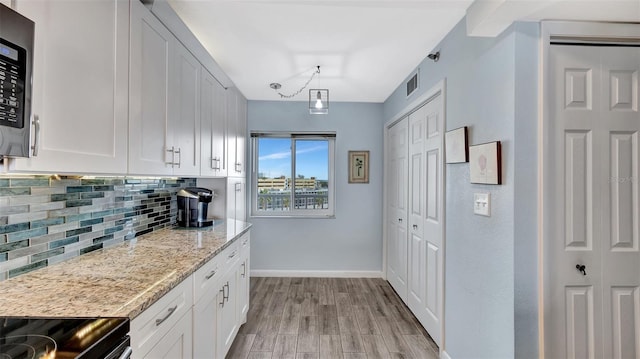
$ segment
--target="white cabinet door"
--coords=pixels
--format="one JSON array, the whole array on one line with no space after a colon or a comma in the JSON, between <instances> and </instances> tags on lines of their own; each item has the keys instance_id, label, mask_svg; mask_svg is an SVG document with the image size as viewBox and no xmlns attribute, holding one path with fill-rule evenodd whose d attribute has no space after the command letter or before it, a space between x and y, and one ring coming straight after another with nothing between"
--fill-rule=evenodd
<instances>
[{"instance_id":1,"label":"white cabinet door","mask_svg":"<svg viewBox=\"0 0 640 359\"><path fill-rule=\"evenodd\" d=\"M222 305L222 285L215 284L215 291L208 291L194 307L193 325L194 329L193 346L193 357L197 359L213 358L217 352L217 343L218 311L224 303Z\"/></svg>"},{"instance_id":2,"label":"white cabinet door","mask_svg":"<svg viewBox=\"0 0 640 359\"><path fill-rule=\"evenodd\" d=\"M130 91L129 134L129 173L143 175L172 175L171 165L166 163L171 161L173 153L168 153L169 119L169 79L172 54L175 38L145 6L138 1L131 1Z\"/></svg>"},{"instance_id":3,"label":"white cabinet door","mask_svg":"<svg viewBox=\"0 0 640 359\"><path fill-rule=\"evenodd\" d=\"M247 161L246 163L247 129L247 100L241 93L237 93L236 106L237 106L236 127L236 166L237 166L235 175L241 177L245 177Z\"/></svg>"},{"instance_id":4,"label":"white cabinet door","mask_svg":"<svg viewBox=\"0 0 640 359\"><path fill-rule=\"evenodd\" d=\"M250 234L248 233L239 238L241 256L239 260L239 266L237 271L238 289L238 316L237 318L240 323L245 323L247 319L247 315L249 310L250 294L250 278L249 274L250 262Z\"/></svg>"},{"instance_id":5,"label":"white cabinet door","mask_svg":"<svg viewBox=\"0 0 640 359\"><path fill-rule=\"evenodd\" d=\"M169 331L151 350L145 357L149 359L189 359L193 358L192 345L193 332L192 321L192 310L190 309Z\"/></svg>"},{"instance_id":6,"label":"white cabinet door","mask_svg":"<svg viewBox=\"0 0 640 359\"><path fill-rule=\"evenodd\" d=\"M226 117L226 126L227 134L226 132L227 152L227 176L234 176L238 175L238 171L236 155L237 135L237 121L238 113L237 109L238 95L234 88L229 88L226 92L226 100L225 98L227 112Z\"/></svg>"},{"instance_id":7,"label":"white cabinet door","mask_svg":"<svg viewBox=\"0 0 640 359\"><path fill-rule=\"evenodd\" d=\"M229 177L227 184L227 218L242 221L246 221L246 200L245 187L246 181L244 178L236 177Z\"/></svg>"},{"instance_id":8,"label":"white cabinet door","mask_svg":"<svg viewBox=\"0 0 640 359\"><path fill-rule=\"evenodd\" d=\"M225 176L227 172L226 146L226 119L225 90L209 72L203 67L201 79L200 110L201 126L201 176Z\"/></svg>"},{"instance_id":9,"label":"white cabinet door","mask_svg":"<svg viewBox=\"0 0 640 359\"><path fill-rule=\"evenodd\" d=\"M201 65L193 55L179 42L175 41L174 55L175 59L174 65L170 70L170 87L169 91L170 105L170 129L172 137L171 147L173 151L171 158L174 175L189 175L198 176L200 172L200 77Z\"/></svg>"},{"instance_id":10,"label":"white cabinet door","mask_svg":"<svg viewBox=\"0 0 640 359\"><path fill-rule=\"evenodd\" d=\"M227 90L227 137L228 159L228 176L244 177L246 168L245 159L246 150L245 149L246 144L247 118L247 101L241 93L236 88Z\"/></svg>"},{"instance_id":11,"label":"white cabinet door","mask_svg":"<svg viewBox=\"0 0 640 359\"><path fill-rule=\"evenodd\" d=\"M221 280L221 287L222 291L218 293L218 303L223 303L218 306L217 323L217 353L216 358L224 358L231 346L239 329L239 325L237 317L237 291L236 268L232 267L229 271Z\"/></svg>"},{"instance_id":12,"label":"white cabinet door","mask_svg":"<svg viewBox=\"0 0 640 359\"><path fill-rule=\"evenodd\" d=\"M75 173L97 173L126 174L127 161L128 62L129 58L129 3L117 0L73 1L34 1L18 0L17 11L35 22L35 34L33 80L33 113L39 120L39 130L32 133L32 142L37 141L37 156L27 159L15 159L10 169L17 171L37 171Z\"/></svg>"}]
</instances>

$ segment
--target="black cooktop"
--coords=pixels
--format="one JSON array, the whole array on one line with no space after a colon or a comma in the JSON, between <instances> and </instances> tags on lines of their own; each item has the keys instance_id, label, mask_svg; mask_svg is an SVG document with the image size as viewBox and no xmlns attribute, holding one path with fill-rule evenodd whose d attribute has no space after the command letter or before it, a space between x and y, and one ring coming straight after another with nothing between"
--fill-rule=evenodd
<instances>
[{"instance_id":1,"label":"black cooktop","mask_svg":"<svg viewBox=\"0 0 640 359\"><path fill-rule=\"evenodd\" d=\"M126 338L129 331L129 318L50 318L28 317L0 317L0 359L11 358L40 358L44 359L63 358L101 358Z\"/></svg>"}]
</instances>

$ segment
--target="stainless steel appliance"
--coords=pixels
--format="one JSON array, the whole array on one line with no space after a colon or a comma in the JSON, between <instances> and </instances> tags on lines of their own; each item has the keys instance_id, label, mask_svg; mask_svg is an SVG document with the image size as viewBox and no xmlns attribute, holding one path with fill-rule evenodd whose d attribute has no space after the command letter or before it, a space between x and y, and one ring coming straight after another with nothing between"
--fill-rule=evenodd
<instances>
[{"instance_id":1,"label":"stainless steel appliance","mask_svg":"<svg viewBox=\"0 0 640 359\"><path fill-rule=\"evenodd\" d=\"M95 358L116 359L123 359L130 358L132 351L128 334L130 327L129 318L49 318L27 317L0 317L0 358L74 358L91 359Z\"/></svg>"},{"instance_id":2,"label":"stainless steel appliance","mask_svg":"<svg viewBox=\"0 0 640 359\"><path fill-rule=\"evenodd\" d=\"M0 4L0 159L5 156L16 157L29 157L31 104L31 91L34 35L34 22L21 15L8 7ZM39 126L36 118L34 125Z\"/></svg>"},{"instance_id":3,"label":"stainless steel appliance","mask_svg":"<svg viewBox=\"0 0 640 359\"><path fill-rule=\"evenodd\" d=\"M182 227L204 227L213 225L213 220L207 219L208 207L213 198L213 191L205 188L195 187L187 187L189 188L182 189L177 193L178 211L177 224Z\"/></svg>"}]
</instances>

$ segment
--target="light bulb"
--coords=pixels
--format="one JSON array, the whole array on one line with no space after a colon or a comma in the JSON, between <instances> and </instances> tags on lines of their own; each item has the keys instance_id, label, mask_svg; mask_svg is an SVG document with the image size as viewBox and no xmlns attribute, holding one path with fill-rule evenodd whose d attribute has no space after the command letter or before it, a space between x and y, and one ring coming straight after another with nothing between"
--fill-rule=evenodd
<instances>
[{"instance_id":1,"label":"light bulb","mask_svg":"<svg viewBox=\"0 0 640 359\"><path fill-rule=\"evenodd\" d=\"M323 107L323 105L321 99L321 94L319 90L317 93L317 100L315 106L316 109L322 109Z\"/></svg>"}]
</instances>

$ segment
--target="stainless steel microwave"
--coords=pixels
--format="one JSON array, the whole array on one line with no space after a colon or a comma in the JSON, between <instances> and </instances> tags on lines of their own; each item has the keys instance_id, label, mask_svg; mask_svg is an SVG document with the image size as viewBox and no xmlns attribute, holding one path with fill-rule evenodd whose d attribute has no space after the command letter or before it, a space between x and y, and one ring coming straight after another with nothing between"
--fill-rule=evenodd
<instances>
[{"instance_id":1,"label":"stainless steel microwave","mask_svg":"<svg viewBox=\"0 0 640 359\"><path fill-rule=\"evenodd\" d=\"M5 5L0 4L0 158L7 157L29 157L30 143L30 132L33 51L35 23Z\"/></svg>"}]
</instances>

